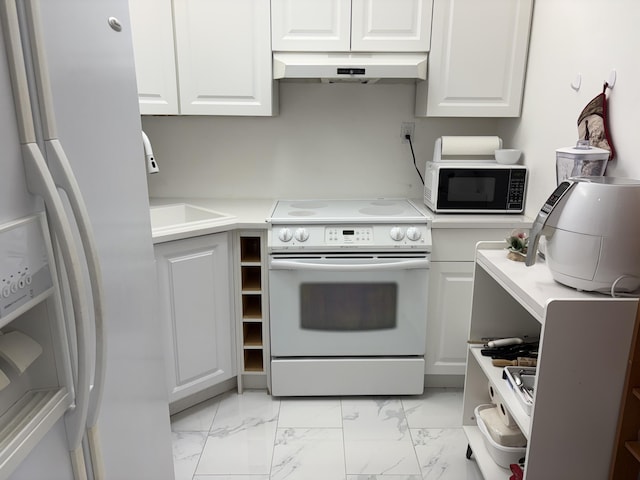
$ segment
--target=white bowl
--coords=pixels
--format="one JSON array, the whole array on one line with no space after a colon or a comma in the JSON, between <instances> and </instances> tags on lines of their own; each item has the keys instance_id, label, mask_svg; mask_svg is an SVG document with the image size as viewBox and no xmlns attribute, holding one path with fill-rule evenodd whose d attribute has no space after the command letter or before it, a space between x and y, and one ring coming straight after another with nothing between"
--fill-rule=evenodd
<instances>
[{"instance_id":1,"label":"white bowl","mask_svg":"<svg viewBox=\"0 0 640 480\"><path fill-rule=\"evenodd\" d=\"M496 149L495 152L495 158L498 164L513 164L517 163L520 158L521 154L521 150L515 149Z\"/></svg>"}]
</instances>

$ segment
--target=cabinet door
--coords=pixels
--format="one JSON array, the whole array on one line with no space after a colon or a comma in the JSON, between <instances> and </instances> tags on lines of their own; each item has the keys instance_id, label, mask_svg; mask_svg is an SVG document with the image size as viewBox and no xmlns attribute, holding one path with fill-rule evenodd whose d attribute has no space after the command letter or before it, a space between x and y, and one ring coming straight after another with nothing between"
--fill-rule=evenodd
<instances>
[{"instance_id":1,"label":"cabinet door","mask_svg":"<svg viewBox=\"0 0 640 480\"><path fill-rule=\"evenodd\" d=\"M430 273L430 284L427 331L426 360L426 374L447 374L464 375L465 371L468 335L471 315L472 291L474 262L432 262Z\"/></svg>"},{"instance_id":2,"label":"cabinet door","mask_svg":"<svg viewBox=\"0 0 640 480\"><path fill-rule=\"evenodd\" d=\"M351 51L367 51L424 52L429 51L431 27L432 0L352 0Z\"/></svg>"},{"instance_id":3,"label":"cabinet door","mask_svg":"<svg viewBox=\"0 0 640 480\"><path fill-rule=\"evenodd\" d=\"M271 0L272 30L272 50L277 51L350 51L350 34L351 2L347 0Z\"/></svg>"},{"instance_id":4,"label":"cabinet door","mask_svg":"<svg viewBox=\"0 0 640 480\"><path fill-rule=\"evenodd\" d=\"M177 114L179 110L178 102L174 48L173 26L171 0L129 0L129 5L139 101L141 114Z\"/></svg>"},{"instance_id":5,"label":"cabinet door","mask_svg":"<svg viewBox=\"0 0 640 480\"><path fill-rule=\"evenodd\" d=\"M533 0L434 0L431 47L428 79L417 86L416 115L475 117L514 117L520 115L526 66Z\"/></svg>"},{"instance_id":6,"label":"cabinet door","mask_svg":"<svg viewBox=\"0 0 640 480\"><path fill-rule=\"evenodd\" d=\"M174 0L174 18L176 41L176 50L179 78L179 95L182 114L241 115L273 115L274 83L272 76L269 3L262 0Z\"/></svg>"},{"instance_id":7,"label":"cabinet door","mask_svg":"<svg viewBox=\"0 0 640 480\"><path fill-rule=\"evenodd\" d=\"M165 336L167 375L170 398L172 402L196 393L230 378L234 375L232 300L230 289L230 263L227 234L217 234L157 245L155 249L160 297L160 315Z\"/></svg>"}]
</instances>

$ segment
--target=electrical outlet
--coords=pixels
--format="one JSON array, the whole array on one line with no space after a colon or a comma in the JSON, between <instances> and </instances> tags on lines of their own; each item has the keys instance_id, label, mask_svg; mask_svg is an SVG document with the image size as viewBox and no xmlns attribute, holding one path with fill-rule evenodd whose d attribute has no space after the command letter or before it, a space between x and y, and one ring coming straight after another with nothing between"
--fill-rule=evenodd
<instances>
[{"instance_id":1,"label":"electrical outlet","mask_svg":"<svg viewBox=\"0 0 640 480\"><path fill-rule=\"evenodd\" d=\"M401 139L402 143L408 143L409 141L406 137L408 134L411 139L412 143L414 141L415 123L413 122L402 122L401 127Z\"/></svg>"}]
</instances>

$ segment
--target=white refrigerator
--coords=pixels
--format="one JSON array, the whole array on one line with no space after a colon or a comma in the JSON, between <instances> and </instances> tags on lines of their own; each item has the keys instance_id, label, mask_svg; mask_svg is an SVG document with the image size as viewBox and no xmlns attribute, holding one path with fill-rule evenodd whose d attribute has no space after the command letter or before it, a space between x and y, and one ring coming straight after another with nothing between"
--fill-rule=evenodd
<instances>
[{"instance_id":1,"label":"white refrigerator","mask_svg":"<svg viewBox=\"0 0 640 480\"><path fill-rule=\"evenodd\" d=\"M127 0L0 0L0 267L0 479L61 479L158 480L174 478L171 439L160 330L154 315L157 299L146 177Z\"/></svg>"}]
</instances>

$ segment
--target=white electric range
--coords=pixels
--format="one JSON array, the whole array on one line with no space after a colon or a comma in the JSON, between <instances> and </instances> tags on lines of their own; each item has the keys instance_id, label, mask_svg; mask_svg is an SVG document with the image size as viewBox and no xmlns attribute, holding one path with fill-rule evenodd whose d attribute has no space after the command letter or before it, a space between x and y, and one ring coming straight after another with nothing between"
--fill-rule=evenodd
<instances>
[{"instance_id":1,"label":"white electric range","mask_svg":"<svg viewBox=\"0 0 640 480\"><path fill-rule=\"evenodd\" d=\"M431 243L430 220L407 199L381 199L351 200L278 200L271 216L268 236L271 361L272 394L278 396L325 395L379 395L421 394L424 386L424 360L426 337L427 296Z\"/></svg>"}]
</instances>

